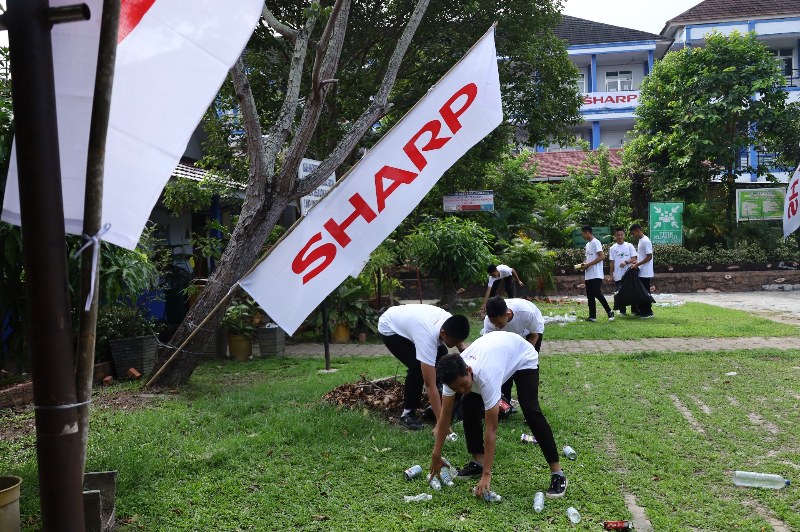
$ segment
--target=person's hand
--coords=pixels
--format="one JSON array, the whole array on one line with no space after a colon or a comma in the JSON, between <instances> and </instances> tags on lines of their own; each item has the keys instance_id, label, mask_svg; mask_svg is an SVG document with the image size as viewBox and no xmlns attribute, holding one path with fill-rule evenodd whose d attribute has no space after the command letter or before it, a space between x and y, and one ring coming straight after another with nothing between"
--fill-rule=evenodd
<instances>
[{"instance_id":1,"label":"person's hand","mask_svg":"<svg viewBox=\"0 0 800 532\"><path fill-rule=\"evenodd\" d=\"M428 477L428 482L435 476L441 480L441 469L446 466L449 466L449 463L440 456L434 455L433 454L430 469L430 473Z\"/></svg>"},{"instance_id":2,"label":"person's hand","mask_svg":"<svg viewBox=\"0 0 800 532\"><path fill-rule=\"evenodd\" d=\"M637 263L633 263L632 265L631 263L630 269L634 269L635 270L639 269L639 265Z\"/></svg>"},{"instance_id":3,"label":"person's hand","mask_svg":"<svg viewBox=\"0 0 800 532\"><path fill-rule=\"evenodd\" d=\"M613 278L610 274L607 278L608 283L609 282L612 282L613 280Z\"/></svg>"},{"instance_id":4,"label":"person's hand","mask_svg":"<svg viewBox=\"0 0 800 532\"><path fill-rule=\"evenodd\" d=\"M522 280L520 280L522 279L518 280L519 286L522 286L520 287L524 286L524 284Z\"/></svg>"},{"instance_id":5,"label":"person's hand","mask_svg":"<svg viewBox=\"0 0 800 532\"><path fill-rule=\"evenodd\" d=\"M624 268L630 263L622 262L621 262L619 266L620 268Z\"/></svg>"},{"instance_id":6,"label":"person's hand","mask_svg":"<svg viewBox=\"0 0 800 532\"><path fill-rule=\"evenodd\" d=\"M484 496L484 493L488 493L490 491L491 481L491 475L482 475L479 481L474 490L476 497L481 498Z\"/></svg>"}]
</instances>

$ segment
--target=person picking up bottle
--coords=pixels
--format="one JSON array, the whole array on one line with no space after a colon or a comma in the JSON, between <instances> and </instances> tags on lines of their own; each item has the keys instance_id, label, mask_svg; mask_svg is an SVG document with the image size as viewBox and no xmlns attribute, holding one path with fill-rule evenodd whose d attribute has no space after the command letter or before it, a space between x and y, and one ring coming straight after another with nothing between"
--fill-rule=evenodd
<instances>
[{"instance_id":1,"label":"person picking up bottle","mask_svg":"<svg viewBox=\"0 0 800 532\"><path fill-rule=\"evenodd\" d=\"M419 430L424 426L415 411L420 407L423 382L426 387L432 410L438 421L440 417L441 399L437 387L435 366L438 359L447 353L448 348L456 346L460 352L465 350L464 340L469 336L469 321L464 315L453 315L437 306L421 304L409 304L391 307L380 316L378 323L378 331L379 335L390 352L408 368L404 388L404 409L400 418L401 425L411 430Z\"/></svg>"},{"instance_id":2,"label":"person picking up bottle","mask_svg":"<svg viewBox=\"0 0 800 532\"><path fill-rule=\"evenodd\" d=\"M488 298L496 296L500 285L499 281L503 281L507 297L511 298L515 297L515 288L513 280L516 280L520 287L525 286L514 269L504 264L496 265L492 264L487 267L488 277L488 285L480 310L481 317L484 315Z\"/></svg>"},{"instance_id":3,"label":"person picking up bottle","mask_svg":"<svg viewBox=\"0 0 800 532\"><path fill-rule=\"evenodd\" d=\"M558 498L564 495L568 483L560 465L558 452L551 428L540 408L538 394L538 353L532 345L516 333L497 331L476 339L462 354L446 354L436 364L437 377L444 383L442 409L435 430L435 440L431 461L431 475L438 475L446 464L441 455L445 439L450 430L450 425L456 394L462 394L461 405L464 431L467 449L474 459L458 472L457 479L480 477L474 494L479 498L491 490L492 469L495 455L501 385L511 378L516 383L520 406L526 421L539 445L551 471L550 486L546 493L547 498Z\"/></svg>"}]
</instances>

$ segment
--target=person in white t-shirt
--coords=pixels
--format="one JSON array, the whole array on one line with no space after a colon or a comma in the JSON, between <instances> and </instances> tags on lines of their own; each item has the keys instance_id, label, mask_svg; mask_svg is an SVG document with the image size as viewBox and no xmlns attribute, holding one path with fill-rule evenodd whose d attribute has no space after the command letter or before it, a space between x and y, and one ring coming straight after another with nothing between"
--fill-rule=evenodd
<instances>
[{"instance_id":1,"label":"person in white t-shirt","mask_svg":"<svg viewBox=\"0 0 800 532\"><path fill-rule=\"evenodd\" d=\"M515 286L513 280L516 280L520 287L525 286L514 269L504 264L496 265L492 264L487 267L488 277L488 284L485 296L480 309L480 315L484 315L487 302L490 297L496 297L501 279L504 285L507 297L511 298L515 298Z\"/></svg>"},{"instance_id":2,"label":"person in white t-shirt","mask_svg":"<svg viewBox=\"0 0 800 532\"><path fill-rule=\"evenodd\" d=\"M544 328L544 320L541 312L536 305L525 299L504 299L500 297L494 297L487 302L486 315L481 335L500 330L518 334L524 338L540 353ZM510 402L513 383L511 379L503 384L501 391L505 400Z\"/></svg>"},{"instance_id":3,"label":"person in white t-shirt","mask_svg":"<svg viewBox=\"0 0 800 532\"><path fill-rule=\"evenodd\" d=\"M546 492L547 498L558 498L564 495L567 485L567 480L561 468L558 452L551 428L539 405L538 390L539 376L537 351L518 334L504 331L496 331L478 338L462 354L449 354L442 357L437 364L437 376L444 383L442 413L435 430L435 439L430 470L432 475L439 475L444 464L441 453L445 438L450 430L450 422L457 393L462 394L461 403L464 430L467 449L473 459L463 468L459 469L456 478L480 477L476 490L476 497L491 490L492 467L494 462L501 386L506 380L513 379L517 386L520 405L526 421L549 465L551 476L550 488ZM485 435L482 422L485 422Z\"/></svg>"},{"instance_id":4,"label":"person in white t-shirt","mask_svg":"<svg viewBox=\"0 0 800 532\"><path fill-rule=\"evenodd\" d=\"M637 260L631 264L630 268L639 270L639 278L650 293L651 289L651 281L654 276L653 249L651 241L643 232L641 225L637 224L633 224L630 228L631 235L638 239L637 252ZM652 306L650 301L637 309L637 315L642 318L653 318Z\"/></svg>"},{"instance_id":5,"label":"person in white t-shirt","mask_svg":"<svg viewBox=\"0 0 800 532\"><path fill-rule=\"evenodd\" d=\"M585 261L580 264L580 269L585 272L585 289L588 301L589 315L587 321L592 322L596 322L596 301L600 302L606 312L609 321L613 321L615 317L602 292L603 274L603 263L605 256L602 246L599 240L594 237L592 229L590 225L584 225L581 230L583 238L587 241L585 248Z\"/></svg>"},{"instance_id":6,"label":"person in white t-shirt","mask_svg":"<svg viewBox=\"0 0 800 532\"><path fill-rule=\"evenodd\" d=\"M436 418L440 418L441 400L437 386L435 365L437 360L447 352L448 348L455 346L461 353L466 347L463 342L469 335L469 321L464 315L453 315L437 306L421 304L407 304L388 308L378 319L378 331L379 335L390 352L408 368L404 388L404 408L399 422L405 427L412 430L419 430L424 426L416 411L420 406L423 383L426 387L432 410Z\"/></svg>"},{"instance_id":7,"label":"person in white t-shirt","mask_svg":"<svg viewBox=\"0 0 800 532\"><path fill-rule=\"evenodd\" d=\"M636 257L637 251L631 243L625 241L625 230L621 227L616 227L614 233L614 237L615 243L609 248L609 281L614 281L618 291L622 282L622 278L629 269L631 264L636 261ZM614 310L618 310L622 316L626 314L625 305L617 306L615 300L615 306Z\"/></svg>"}]
</instances>

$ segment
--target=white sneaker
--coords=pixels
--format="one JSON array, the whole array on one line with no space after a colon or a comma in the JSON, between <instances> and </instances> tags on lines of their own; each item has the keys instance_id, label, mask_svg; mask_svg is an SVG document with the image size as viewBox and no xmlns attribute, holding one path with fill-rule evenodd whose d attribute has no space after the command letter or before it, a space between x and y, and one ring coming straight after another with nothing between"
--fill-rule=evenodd
<instances>
[{"instance_id":1,"label":"white sneaker","mask_svg":"<svg viewBox=\"0 0 800 532\"><path fill-rule=\"evenodd\" d=\"M612 310L608 315L608 321L614 321L615 319L615 314Z\"/></svg>"}]
</instances>

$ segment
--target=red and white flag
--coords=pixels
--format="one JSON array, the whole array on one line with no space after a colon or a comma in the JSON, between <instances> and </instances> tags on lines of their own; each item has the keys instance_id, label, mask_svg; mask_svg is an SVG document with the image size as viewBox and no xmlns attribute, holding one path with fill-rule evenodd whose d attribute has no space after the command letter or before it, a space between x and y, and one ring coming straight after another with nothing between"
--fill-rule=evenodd
<instances>
[{"instance_id":1,"label":"red and white flag","mask_svg":"<svg viewBox=\"0 0 800 532\"><path fill-rule=\"evenodd\" d=\"M491 29L451 71L430 89L423 99L372 148L350 173L331 190L253 272L239 283L285 331L292 334L319 303L349 275L358 275L371 253L421 201L448 168L502 122L503 116L493 29Z\"/></svg>"},{"instance_id":2,"label":"red and white flag","mask_svg":"<svg viewBox=\"0 0 800 532\"><path fill-rule=\"evenodd\" d=\"M163 188L181 157L193 132L257 24L264 0L121 0L120 27L105 162L102 223L111 225L103 239L129 249L133 249ZM68 233L81 234L89 131L102 7L102 0L84 0L90 7L92 16L90 21L56 25L52 31L59 144L66 229ZM12 154L1 220L20 225L20 212L15 149ZM74 4L74 0L51 0L52 7Z\"/></svg>"},{"instance_id":3,"label":"red and white flag","mask_svg":"<svg viewBox=\"0 0 800 532\"><path fill-rule=\"evenodd\" d=\"M786 238L800 227L800 167L798 167L789 182L785 198L783 225L784 238Z\"/></svg>"}]
</instances>

